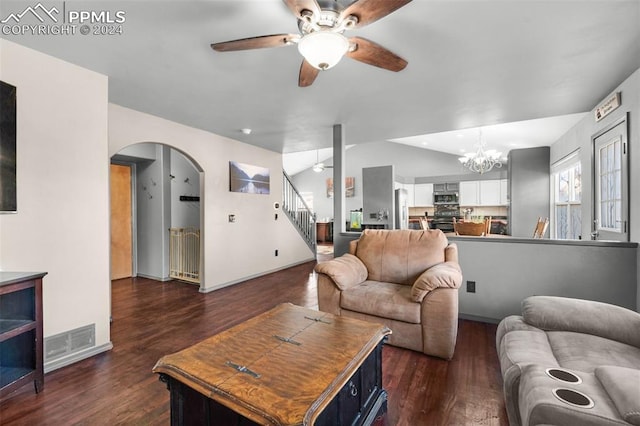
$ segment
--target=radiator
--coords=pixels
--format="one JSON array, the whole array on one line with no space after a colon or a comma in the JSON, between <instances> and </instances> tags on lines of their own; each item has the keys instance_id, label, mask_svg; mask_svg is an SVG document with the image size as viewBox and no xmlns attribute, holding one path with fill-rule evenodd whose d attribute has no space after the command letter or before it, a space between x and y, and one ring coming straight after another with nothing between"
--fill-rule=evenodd
<instances>
[{"instance_id":1,"label":"radiator","mask_svg":"<svg viewBox=\"0 0 640 426\"><path fill-rule=\"evenodd\" d=\"M185 228L170 228L170 278L196 283L200 283L200 230L197 228L187 227Z\"/></svg>"}]
</instances>

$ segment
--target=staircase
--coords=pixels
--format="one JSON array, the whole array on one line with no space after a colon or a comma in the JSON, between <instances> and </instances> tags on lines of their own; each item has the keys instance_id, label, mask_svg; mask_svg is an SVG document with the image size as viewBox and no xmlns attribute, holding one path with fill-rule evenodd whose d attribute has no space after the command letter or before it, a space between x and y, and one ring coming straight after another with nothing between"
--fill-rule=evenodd
<instances>
[{"instance_id":1,"label":"staircase","mask_svg":"<svg viewBox=\"0 0 640 426\"><path fill-rule=\"evenodd\" d=\"M283 202L282 209L289 218L314 254L316 254L316 215L307 205L291 181L290 177L283 170Z\"/></svg>"}]
</instances>

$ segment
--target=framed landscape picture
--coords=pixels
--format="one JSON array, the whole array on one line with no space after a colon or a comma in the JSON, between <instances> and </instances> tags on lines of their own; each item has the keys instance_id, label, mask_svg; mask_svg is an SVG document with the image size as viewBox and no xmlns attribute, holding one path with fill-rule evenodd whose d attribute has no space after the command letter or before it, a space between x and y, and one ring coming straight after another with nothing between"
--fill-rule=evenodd
<instances>
[{"instance_id":1,"label":"framed landscape picture","mask_svg":"<svg viewBox=\"0 0 640 426\"><path fill-rule=\"evenodd\" d=\"M17 212L17 207L16 164L16 87L1 81L0 82L0 212Z\"/></svg>"},{"instance_id":2,"label":"framed landscape picture","mask_svg":"<svg viewBox=\"0 0 640 426\"><path fill-rule=\"evenodd\" d=\"M229 162L230 184L230 192L239 192L255 194L270 194L270 172L268 168L231 161Z\"/></svg>"}]
</instances>

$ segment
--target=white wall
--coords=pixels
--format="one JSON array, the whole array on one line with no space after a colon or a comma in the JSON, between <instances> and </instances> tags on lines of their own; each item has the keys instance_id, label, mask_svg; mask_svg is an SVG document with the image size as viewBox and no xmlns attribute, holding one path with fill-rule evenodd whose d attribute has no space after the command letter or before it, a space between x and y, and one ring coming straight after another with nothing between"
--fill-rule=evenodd
<instances>
[{"instance_id":1,"label":"white wall","mask_svg":"<svg viewBox=\"0 0 640 426\"><path fill-rule=\"evenodd\" d=\"M44 279L44 337L49 336L94 323L96 327L96 347L110 348L109 181L109 165L107 131L108 78L5 40L0 40L0 79L17 87L17 182L18 214L0 215L0 269L7 271L45 271L49 273Z\"/></svg>"},{"instance_id":2,"label":"white wall","mask_svg":"<svg viewBox=\"0 0 640 426\"><path fill-rule=\"evenodd\" d=\"M274 202L282 202L282 159L280 154L116 105L109 104L109 158L130 144L145 142L155 142L168 145L180 151L198 163L203 170L201 207L203 240L204 273L201 291L209 291L272 271L313 259L314 255L304 242L281 210L274 210ZM246 194L229 192L229 161L236 161L270 168L271 175L271 195ZM236 215L236 223L230 223L227 219L230 214ZM279 252L278 258L273 254L277 248ZM275 220L274 213L278 213L279 220Z\"/></svg>"}]
</instances>

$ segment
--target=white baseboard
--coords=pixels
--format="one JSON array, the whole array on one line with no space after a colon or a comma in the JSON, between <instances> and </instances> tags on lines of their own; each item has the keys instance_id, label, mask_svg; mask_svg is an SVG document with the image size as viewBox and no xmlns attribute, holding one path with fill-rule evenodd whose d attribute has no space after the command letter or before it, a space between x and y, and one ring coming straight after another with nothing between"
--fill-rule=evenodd
<instances>
[{"instance_id":1,"label":"white baseboard","mask_svg":"<svg viewBox=\"0 0 640 426\"><path fill-rule=\"evenodd\" d=\"M286 269L302 264L315 260L315 257L311 257L311 258L290 264L270 270L261 272L260 273L241 278L241 279L231 281L214 286L209 288L204 288L201 284L199 292L203 293L207 293L226 287L233 285L252 279L256 278Z\"/></svg>"},{"instance_id":2,"label":"white baseboard","mask_svg":"<svg viewBox=\"0 0 640 426\"><path fill-rule=\"evenodd\" d=\"M155 281L164 282L171 281L174 279L170 277L158 277L150 275L138 273L136 276L138 277L155 280Z\"/></svg>"}]
</instances>

